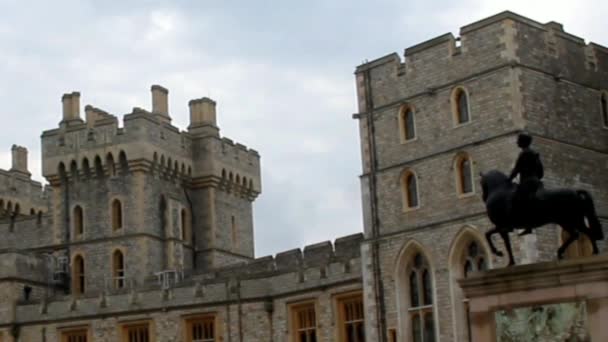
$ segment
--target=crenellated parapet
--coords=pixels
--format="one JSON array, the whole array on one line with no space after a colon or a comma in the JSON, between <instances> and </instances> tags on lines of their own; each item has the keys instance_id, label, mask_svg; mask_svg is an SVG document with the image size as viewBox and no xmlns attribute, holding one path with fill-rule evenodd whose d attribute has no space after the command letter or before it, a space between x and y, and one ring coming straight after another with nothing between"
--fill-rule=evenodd
<instances>
[{"instance_id":1,"label":"crenellated parapet","mask_svg":"<svg viewBox=\"0 0 608 342\"><path fill-rule=\"evenodd\" d=\"M0 219L9 219L13 221L22 217L30 216L35 217L41 216L48 211L47 195L45 190L40 183L31 179L31 175L28 169L28 152L26 148L21 146L13 145L12 150L12 167L8 170L4 170L0 169Z\"/></svg>"},{"instance_id":2,"label":"crenellated parapet","mask_svg":"<svg viewBox=\"0 0 608 342\"><path fill-rule=\"evenodd\" d=\"M473 76L504 68L522 67L549 74L558 79L584 83L596 88L606 88L608 71L608 49L595 43L585 43L584 39L564 31L562 24L554 22L543 24L511 12L507 11L462 27L458 38L448 33L410 47L405 48L403 61L396 52L361 65L356 68L359 96L359 106L361 113L366 107L366 97L363 91L363 74L371 73L371 83L382 82L382 88L375 91L373 95L373 103L377 107L401 101L405 98L434 94L444 88L452 86Z\"/></svg>"},{"instance_id":3,"label":"crenellated parapet","mask_svg":"<svg viewBox=\"0 0 608 342\"><path fill-rule=\"evenodd\" d=\"M195 187L212 185L224 189L235 190L254 199L261 190L259 153L220 135L216 120L216 102L208 98L195 99L189 102L190 124L187 131L181 131L171 123L168 106L168 90L155 84L151 89L152 97L152 111L136 107L125 116L122 127L118 117L91 105L85 106L85 121L80 118L80 93L75 92L62 96L63 118L58 128L45 131L42 135L43 154L42 167L43 175L53 184L60 180L62 171L66 177L94 177L112 174L117 165L126 166L128 171L156 172L162 177L179 182L185 181ZM234 180L230 180L229 175L234 174Z\"/></svg>"}]
</instances>

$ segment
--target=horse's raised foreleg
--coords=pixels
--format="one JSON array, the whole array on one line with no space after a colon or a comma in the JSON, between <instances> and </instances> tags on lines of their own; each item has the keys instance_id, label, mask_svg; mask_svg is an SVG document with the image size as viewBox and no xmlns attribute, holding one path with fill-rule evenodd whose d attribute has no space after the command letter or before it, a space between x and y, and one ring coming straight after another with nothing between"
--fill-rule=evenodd
<instances>
[{"instance_id":1,"label":"horse's raised foreleg","mask_svg":"<svg viewBox=\"0 0 608 342\"><path fill-rule=\"evenodd\" d=\"M565 225L561 227L569 233L569 237L568 238L558 249L557 256L559 260L563 259L564 251L568 248L570 244L578 240L579 235L578 231L571 226L565 226Z\"/></svg>"},{"instance_id":2,"label":"horse's raised foreleg","mask_svg":"<svg viewBox=\"0 0 608 342\"><path fill-rule=\"evenodd\" d=\"M512 266L516 264L515 263L512 251L509 234L507 230L499 230L500 234L503 240L508 253L509 261L508 266Z\"/></svg>"},{"instance_id":3,"label":"horse's raised foreleg","mask_svg":"<svg viewBox=\"0 0 608 342\"><path fill-rule=\"evenodd\" d=\"M485 236L492 252L494 254L500 257L504 256L503 255L503 253L496 249L495 245L493 243L492 239L492 235L499 232L497 227L493 227L495 228L491 229L485 233Z\"/></svg>"}]
</instances>

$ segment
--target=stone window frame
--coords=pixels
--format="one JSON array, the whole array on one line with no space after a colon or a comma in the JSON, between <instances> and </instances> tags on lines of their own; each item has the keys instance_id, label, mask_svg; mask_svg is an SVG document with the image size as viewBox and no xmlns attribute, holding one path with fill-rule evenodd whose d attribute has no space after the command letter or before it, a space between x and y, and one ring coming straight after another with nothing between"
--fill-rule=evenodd
<instances>
[{"instance_id":1,"label":"stone window frame","mask_svg":"<svg viewBox=\"0 0 608 342\"><path fill-rule=\"evenodd\" d=\"M66 326L57 328L57 334L60 338L59 342L87 342L92 341L92 333L89 325ZM75 337L84 335L82 334L84 333L86 339L85 341L81 341L77 339L70 339L70 337Z\"/></svg>"},{"instance_id":2,"label":"stone window frame","mask_svg":"<svg viewBox=\"0 0 608 342\"><path fill-rule=\"evenodd\" d=\"M79 296L83 295L86 291L87 286L86 285L86 263L85 252L79 251L74 253L71 259L71 289L72 289L71 293L75 296ZM77 268L76 261L79 257L82 261L82 268L81 272L77 272ZM79 278L83 277L82 278L82 289L80 286Z\"/></svg>"},{"instance_id":3,"label":"stone window frame","mask_svg":"<svg viewBox=\"0 0 608 342\"><path fill-rule=\"evenodd\" d=\"M406 103L399 107L398 117L399 133L400 139L400 143L403 144L409 143L417 140L418 138L416 123L416 110L414 106L408 103ZM407 113L411 113L413 132L413 137L408 139L407 136L408 131L407 130L406 119L405 117Z\"/></svg>"},{"instance_id":4,"label":"stone window frame","mask_svg":"<svg viewBox=\"0 0 608 342\"><path fill-rule=\"evenodd\" d=\"M474 175L475 175L474 168L475 164L470 154L466 152L460 152L456 154L453 160L453 168L454 172L456 193L457 193L459 198L463 198L468 197L475 195L476 191L476 187ZM464 173L462 163L468 159L469 164L470 184L471 188L471 192L464 192Z\"/></svg>"},{"instance_id":5,"label":"stone window frame","mask_svg":"<svg viewBox=\"0 0 608 342\"><path fill-rule=\"evenodd\" d=\"M473 119L471 111L471 98L469 90L463 85L458 85L453 88L450 95L450 104L452 116L453 124L454 128L465 126L471 123ZM466 104L468 121L460 122L459 94L464 93L467 102Z\"/></svg>"},{"instance_id":6,"label":"stone window frame","mask_svg":"<svg viewBox=\"0 0 608 342\"><path fill-rule=\"evenodd\" d=\"M193 323L209 321L212 320L213 334L214 335L213 339L205 339L201 341L206 342L210 342L221 341L223 337L221 333L221 323L218 316L217 312L206 312L202 313L198 313L190 314L182 316L182 320L183 338L185 342L193 342L192 325Z\"/></svg>"},{"instance_id":7,"label":"stone window frame","mask_svg":"<svg viewBox=\"0 0 608 342\"><path fill-rule=\"evenodd\" d=\"M85 227L85 211L84 207L81 203L77 203L72 206L71 213L71 217L72 235L73 239L84 239L86 230ZM79 222L77 219L76 210L78 207L80 210L80 217ZM77 223L80 223L80 232L78 232L79 228Z\"/></svg>"},{"instance_id":8,"label":"stone window frame","mask_svg":"<svg viewBox=\"0 0 608 342\"><path fill-rule=\"evenodd\" d=\"M314 311L314 332L317 342L319 339L319 322L318 315L319 309L318 300L315 298L310 298L308 299L300 299L287 303L287 309L288 315L287 319L288 339L289 342L299 342L297 333L301 330L298 326L298 321L296 318L297 312L303 308L308 308L312 307ZM308 329L312 329L309 326Z\"/></svg>"},{"instance_id":9,"label":"stone window frame","mask_svg":"<svg viewBox=\"0 0 608 342\"><path fill-rule=\"evenodd\" d=\"M402 247L396 259L394 272L396 299L397 297L397 311L398 315L397 336L399 341L412 341L411 314L410 278L410 271L409 267L413 259L417 254L421 254L426 260L430 276L432 296L432 303L422 309L432 312L434 325L435 341L438 340L440 323L438 314L437 303L436 276L435 261L432 254L420 243L414 239L409 239Z\"/></svg>"},{"instance_id":10,"label":"stone window frame","mask_svg":"<svg viewBox=\"0 0 608 342\"><path fill-rule=\"evenodd\" d=\"M399 180L401 192L403 212L407 212L419 209L421 206L421 198L420 193L419 178L416 172L411 168L405 168L401 173ZM408 181L410 177L414 177L415 183L415 189L416 201L415 205L411 205L410 200L411 190Z\"/></svg>"},{"instance_id":11,"label":"stone window frame","mask_svg":"<svg viewBox=\"0 0 608 342\"><path fill-rule=\"evenodd\" d=\"M125 215L124 204L125 202L122 196L111 196L109 203L109 213L111 228L112 233L125 232ZM120 205L120 220L116 220L115 215L114 204L117 200Z\"/></svg>"},{"instance_id":12,"label":"stone window frame","mask_svg":"<svg viewBox=\"0 0 608 342\"><path fill-rule=\"evenodd\" d=\"M608 90L601 90L599 100L600 118L602 122L602 126L604 129L608 129Z\"/></svg>"},{"instance_id":13,"label":"stone window frame","mask_svg":"<svg viewBox=\"0 0 608 342\"><path fill-rule=\"evenodd\" d=\"M467 259L468 247L474 240L480 248L480 254L485 257L487 269L493 269L493 262L487 242L480 230L476 226L469 224L465 224L460 230L453 239L448 253L450 288L450 296L452 316L453 337L455 341L469 341L468 303L457 280L464 278L464 267Z\"/></svg>"},{"instance_id":14,"label":"stone window frame","mask_svg":"<svg viewBox=\"0 0 608 342\"><path fill-rule=\"evenodd\" d=\"M355 290L336 294L333 296L333 300L335 307L335 314L336 322L335 326L337 339L338 341L353 342L365 342L365 307L364 303L363 290ZM344 303L353 300L361 301L361 311L362 317L352 321L349 323L359 325L363 328L364 338L362 341L354 340L356 341L350 341L346 339L346 311L344 307Z\"/></svg>"},{"instance_id":15,"label":"stone window frame","mask_svg":"<svg viewBox=\"0 0 608 342\"><path fill-rule=\"evenodd\" d=\"M147 331L148 338L146 342L156 342L156 334L155 330L154 321L150 319L143 319L141 320L133 320L129 321L119 322L118 327L118 336L120 336L120 342L131 342L128 335L131 329L143 328L145 327Z\"/></svg>"}]
</instances>

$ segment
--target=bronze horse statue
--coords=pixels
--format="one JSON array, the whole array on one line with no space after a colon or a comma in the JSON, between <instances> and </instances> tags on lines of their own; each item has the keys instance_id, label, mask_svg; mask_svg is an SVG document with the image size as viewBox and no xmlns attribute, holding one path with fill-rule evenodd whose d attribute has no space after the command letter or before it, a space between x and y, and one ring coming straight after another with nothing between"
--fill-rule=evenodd
<instances>
[{"instance_id":1,"label":"bronze horse statue","mask_svg":"<svg viewBox=\"0 0 608 342\"><path fill-rule=\"evenodd\" d=\"M499 257L504 254L497 250L492 241L492 235L499 233L503 240L509 256L509 266L515 264L508 234L518 228L534 229L546 224L557 224L569 233L569 237L558 249L557 253L558 259L562 259L565 251L569 245L578 239L580 233L587 234L592 244L594 254L598 253L597 241L604 238L601 224L596 214L591 194L584 190L560 189L539 189L533 199L523 205L514 205L513 200L517 185L509 180L508 176L498 170L493 170L486 173L480 173L481 177L482 195L489 219L496 226L485 234L490 247L493 253Z\"/></svg>"}]
</instances>

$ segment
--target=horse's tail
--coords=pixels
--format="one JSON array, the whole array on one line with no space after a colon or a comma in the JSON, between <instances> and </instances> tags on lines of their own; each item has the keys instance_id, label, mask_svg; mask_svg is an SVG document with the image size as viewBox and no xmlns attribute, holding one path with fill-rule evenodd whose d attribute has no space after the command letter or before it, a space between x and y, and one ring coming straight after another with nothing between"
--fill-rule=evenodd
<instances>
[{"instance_id":1,"label":"horse's tail","mask_svg":"<svg viewBox=\"0 0 608 342\"><path fill-rule=\"evenodd\" d=\"M582 190L577 190L577 193L583 201L583 206L584 214L588 221L590 229L592 233L596 240L604 240L604 235L601 224L597 216L594 205L593 200L591 196L588 191Z\"/></svg>"}]
</instances>

